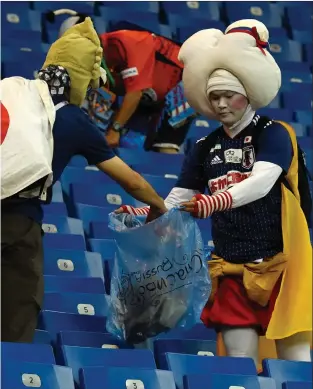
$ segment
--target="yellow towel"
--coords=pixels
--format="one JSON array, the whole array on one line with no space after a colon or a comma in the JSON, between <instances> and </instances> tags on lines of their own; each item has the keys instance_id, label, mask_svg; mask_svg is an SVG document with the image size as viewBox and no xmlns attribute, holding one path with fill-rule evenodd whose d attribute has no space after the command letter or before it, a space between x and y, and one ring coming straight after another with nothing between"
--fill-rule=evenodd
<instances>
[{"instance_id":1,"label":"yellow towel","mask_svg":"<svg viewBox=\"0 0 313 389\"><path fill-rule=\"evenodd\" d=\"M94 88L99 87L100 70L100 66L102 58L102 50L99 38L93 26L91 19L87 17L84 22L76 25L67 30L62 37L52 44L45 61L43 69L50 65L58 65L62 66L68 71L71 80L70 95L70 103L76 105L81 106L85 98L89 84Z\"/></svg>"}]
</instances>

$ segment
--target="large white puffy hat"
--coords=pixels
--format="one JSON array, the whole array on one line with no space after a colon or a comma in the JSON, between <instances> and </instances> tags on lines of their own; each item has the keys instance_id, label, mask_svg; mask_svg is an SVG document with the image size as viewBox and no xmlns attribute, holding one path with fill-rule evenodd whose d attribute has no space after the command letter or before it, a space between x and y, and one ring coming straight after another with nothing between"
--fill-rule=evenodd
<instances>
[{"instance_id":1,"label":"large white puffy hat","mask_svg":"<svg viewBox=\"0 0 313 389\"><path fill-rule=\"evenodd\" d=\"M276 62L267 49L269 37L269 32L264 24L254 19L248 19L235 22L226 29L225 34L221 31L216 29L209 29L200 31L191 36L182 46L179 53L179 60L184 63L183 77L184 91L189 104L198 112L210 118L215 118L208 96L214 88L227 90L227 85L234 85L238 92L246 95L253 110L259 109L268 105L276 97L281 85L281 72Z\"/></svg>"}]
</instances>

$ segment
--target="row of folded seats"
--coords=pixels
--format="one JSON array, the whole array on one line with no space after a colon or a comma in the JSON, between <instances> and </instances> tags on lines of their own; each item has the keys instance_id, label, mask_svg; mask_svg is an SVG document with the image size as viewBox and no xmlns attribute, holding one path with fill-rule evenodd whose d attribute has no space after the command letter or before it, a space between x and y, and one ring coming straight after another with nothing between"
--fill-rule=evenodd
<instances>
[{"instance_id":1,"label":"row of folded seats","mask_svg":"<svg viewBox=\"0 0 313 389\"><path fill-rule=\"evenodd\" d=\"M312 389L312 364L308 362L298 362L269 359L263 360L263 372L258 375L253 360L248 358L215 357L216 341L208 340L182 339L159 339L154 341L152 350L144 349L132 349L126 345L117 343L107 334L62 331L58 335L57 340L53 345L47 344L27 344L1 343L2 355L2 389L18 389L28 387L40 387L44 389L181 389Z\"/></svg>"},{"instance_id":2,"label":"row of folded seats","mask_svg":"<svg viewBox=\"0 0 313 389\"><path fill-rule=\"evenodd\" d=\"M200 29L209 28L225 29L226 25L233 21L243 18L255 18L265 22L270 32L271 51L285 73L285 79L295 77L306 82L312 82L309 74L312 64L312 46L311 42L312 14L312 3L302 3L302 7L295 7L296 2L281 2L274 4L262 2L240 2L235 4L228 2L125 2L116 4L112 2L66 2L60 1L57 6L61 8L70 8L91 15L99 34L107 31L118 21L125 20L162 35L182 41ZM2 6L2 14L1 18L3 42L2 58L4 76L9 76L19 69L18 65L20 57L29 58L24 62L29 64L24 71L30 78L42 63L50 44L57 39L60 25L67 16L65 15L56 17L53 23L48 21L44 13L50 9L55 9L55 3L47 2L5 2ZM288 65L289 62L299 64L295 65Z\"/></svg>"}]
</instances>

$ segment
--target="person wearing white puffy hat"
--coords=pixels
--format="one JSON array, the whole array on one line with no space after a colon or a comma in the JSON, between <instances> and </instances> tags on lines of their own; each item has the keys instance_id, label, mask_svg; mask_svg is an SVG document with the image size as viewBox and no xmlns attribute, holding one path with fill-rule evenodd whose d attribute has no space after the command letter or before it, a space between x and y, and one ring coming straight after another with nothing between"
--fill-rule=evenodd
<instances>
[{"instance_id":1,"label":"person wearing white puffy hat","mask_svg":"<svg viewBox=\"0 0 313 389\"><path fill-rule=\"evenodd\" d=\"M214 29L200 31L188 39L181 48L179 59L184 63L183 80L186 97L192 107L206 117L220 121L223 125L207 137L199 140L190 154L186 157L178 182L165 201L167 209L182 203L184 210L199 218L211 217L214 246L213 259L208 262L213 286L212 293L201 317L204 324L222 333L227 355L251 358L258 362L258 336L263 335L275 341L279 358L310 361L310 333L312 329L312 250L306 218L300 204L300 196L298 188L298 151L295 133L289 125L258 115L257 110L268 105L275 97L281 85L280 69L267 49L269 35L265 25L255 20L241 20L228 27L225 33ZM139 210L124 206L116 211L136 214ZM207 188L210 195L204 194Z\"/></svg>"}]
</instances>

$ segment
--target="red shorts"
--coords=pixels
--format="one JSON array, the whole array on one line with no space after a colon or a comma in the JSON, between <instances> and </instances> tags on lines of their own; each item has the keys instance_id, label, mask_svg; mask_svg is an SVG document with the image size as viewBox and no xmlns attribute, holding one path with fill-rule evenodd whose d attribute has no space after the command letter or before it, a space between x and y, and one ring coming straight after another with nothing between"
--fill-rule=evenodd
<instances>
[{"instance_id":1,"label":"red shorts","mask_svg":"<svg viewBox=\"0 0 313 389\"><path fill-rule=\"evenodd\" d=\"M242 277L233 276L233 277L228 276L219 278L219 284L212 304L208 302L203 311L201 317L201 319L207 327L214 327L216 331L220 331L221 327L256 327L260 335L264 335L267 329L275 304L280 288L281 279L277 282L273 290L268 304L264 307L250 300L248 297L242 281Z\"/></svg>"}]
</instances>

